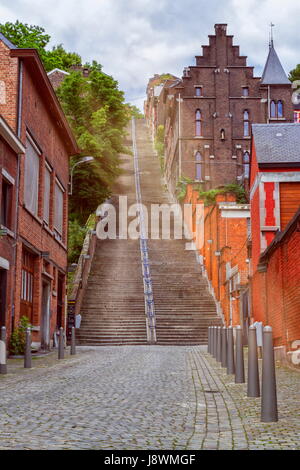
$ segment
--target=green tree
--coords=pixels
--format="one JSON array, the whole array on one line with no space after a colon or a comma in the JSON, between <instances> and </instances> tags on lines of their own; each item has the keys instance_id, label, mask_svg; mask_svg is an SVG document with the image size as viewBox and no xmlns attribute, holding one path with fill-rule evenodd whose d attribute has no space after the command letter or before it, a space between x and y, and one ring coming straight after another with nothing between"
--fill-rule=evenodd
<instances>
[{"instance_id":1,"label":"green tree","mask_svg":"<svg viewBox=\"0 0 300 470\"><path fill-rule=\"evenodd\" d=\"M298 64L294 69L290 71L289 78L292 82L296 80L300 80L300 64Z\"/></svg>"},{"instance_id":2,"label":"green tree","mask_svg":"<svg viewBox=\"0 0 300 470\"><path fill-rule=\"evenodd\" d=\"M22 23L17 20L15 23L7 22L3 24L0 24L0 31L16 46L22 48L36 48L47 71L49 71L55 68L59 68L64 70L68 69L72 64L81 64L81 58L78 54L73 52L71 53L65 51L62 44L53 47L52 50L45 50L51 38L51 35L46 34L44 28L36 25L30 25Z\"/></svg>"},{"instance_id":3,"label":"green tree","mask_svg":"<svg viewBox=\"0 0 300 470\"><path fill-rule=\"evenodd\" d=\"M90 213L96 209L111 193L112 184L120 173L119 154L126 151L123 146L123 141L125 133L125 128L128 122L128 111L124 102L124 94L118 88L118 83L111 77L102 72L102 66L94 61L90 68L90 73L88 79L84 78L80 72L70 72L57 91L60 100L63 107L83 155L90 155L94 156L94 161L85 165L78 165L74 171L73 188L73 194L70 199L70 211L82 225ZM72 159L71 164L72 166L81 156Z\"/></svg>"}]
</instances>

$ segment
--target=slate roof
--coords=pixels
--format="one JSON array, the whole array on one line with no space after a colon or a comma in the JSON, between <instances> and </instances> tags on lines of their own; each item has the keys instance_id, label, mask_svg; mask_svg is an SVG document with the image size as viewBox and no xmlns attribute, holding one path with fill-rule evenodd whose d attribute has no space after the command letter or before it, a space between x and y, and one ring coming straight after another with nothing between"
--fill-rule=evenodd
<instances>
[{"instance_id":1,"label":"slate roof","mask_svg":"<svg viewBox=\"0 0 300 470\"><path fill-rule=\"evenodd\" d=\"M252 131L256 152L257 160L258 164L280 165L292 163L300 165L300 123L284 123L280 124L252 124Z\"/></svg>"},{"instance_id":2,"label":"slate roof","mask_svg":"<svg viewBox=\"0 0 300 470\"><path fill-rule=\"evenodd\" d=\"M262 75L261 84L266 85L272 85L291 84L291 83L286 74L283 68L276 52L274 48L273 44L271 44L266 64Z\"/></svg>"},{"instance_id":3,"label":"slate roof","mask_svg":"<svg viewBox=\"0 0 300 470\"><path fill-rule=\"evenodd\" d=\"M0 40L2 40L5 45L10 49L17 49L17 47L11 42L0 32Z\"/></svg>"}]
</instances>

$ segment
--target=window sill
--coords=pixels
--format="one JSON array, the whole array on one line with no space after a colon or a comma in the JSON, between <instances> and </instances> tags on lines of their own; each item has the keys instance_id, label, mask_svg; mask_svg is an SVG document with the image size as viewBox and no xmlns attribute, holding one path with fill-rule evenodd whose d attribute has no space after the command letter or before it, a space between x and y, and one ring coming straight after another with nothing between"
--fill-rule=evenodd
<instances>
[{"instance_id":1,"label":"window sill","mask_svg":"<svg viewBox=\"0 0 300 470\"><path fill-rule=\"evenodd\" d=\"M6 231L8 236L10 236L10 237L15 239L15 233L9 229L9 228L4 225L1 224L0 227L1 230L5 230Z\"/></svg>"},{"instance_id":2,"label":"window sill","mask_svg":"<svg viewBox=\"0 0 300 470\"><path fill-rule=\"evenodd\" d=\"M23 204L23 207L30 216L37 222L41 225L43 224L43 222L39 217L34 214L27 208L25 204Z\"/></svg>"},{"instance_id":3,"label":"window sill","mask_svg":"<svg viewBox=\"0 0 300 470\"><path fill-rule=\"evenodd\" d=\"M194 136L195 139L202 139L205 137L201 136Z\"/></svg>"}]
</instances>

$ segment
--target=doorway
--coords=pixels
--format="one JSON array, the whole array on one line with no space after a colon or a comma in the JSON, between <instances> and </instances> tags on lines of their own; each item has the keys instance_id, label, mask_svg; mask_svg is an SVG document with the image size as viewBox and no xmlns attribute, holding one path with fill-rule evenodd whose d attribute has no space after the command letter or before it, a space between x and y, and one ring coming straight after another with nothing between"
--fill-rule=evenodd
<instances>
[{"instance_id":1,"label":"doorway","mask_svg":"<svg viewBox=\"0 0 300 470\"><path fill-rule=\"evenodd\" d=\"M0 268L0 326L6 326L6 301L7 281L7 270L3 269Z\"/></svg>"},{"instance_id":2,"label":"doorway","mask_svg":"<svg viewBox=\"0 0 300 470\"><path fill-rule=\"evenodd\" d=\"M41 334L41 349L48 351L50 348L50 284L47 280L42 280L42 311Z\"/></svg>"}]
</instances>

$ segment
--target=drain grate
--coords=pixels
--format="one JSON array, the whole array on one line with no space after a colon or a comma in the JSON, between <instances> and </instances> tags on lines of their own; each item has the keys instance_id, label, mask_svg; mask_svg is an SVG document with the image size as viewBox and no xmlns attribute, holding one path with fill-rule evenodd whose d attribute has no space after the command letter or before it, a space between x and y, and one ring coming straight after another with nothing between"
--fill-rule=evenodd
<instances>
[{"instance_id":1,"label":"drain grate","mask_svg":"<svg viewBox=\"0 0 300 470\"><path fill-rule=\"evenodd\" d=\"M220 391L218 390L204 390L204 393L220 393Z\"/></svg>"}]
</instances>

